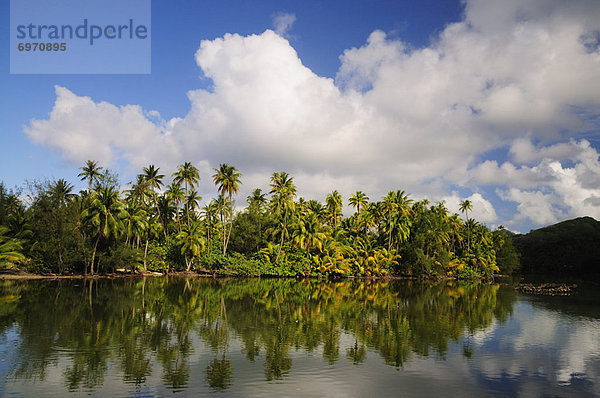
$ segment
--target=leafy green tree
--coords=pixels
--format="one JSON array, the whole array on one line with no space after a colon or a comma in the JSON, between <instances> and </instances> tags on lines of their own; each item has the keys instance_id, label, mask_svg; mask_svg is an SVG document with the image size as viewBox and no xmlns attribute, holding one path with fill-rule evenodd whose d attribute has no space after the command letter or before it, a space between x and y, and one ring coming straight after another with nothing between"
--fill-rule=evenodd
<instances>
[{"instance_id":1,"label":"leafy green tree","mask_svg":"<svg viewBox=\"0 0 600 398\"><path fill-rule=\"evenodd\" d=\"M465 213L465 216L467 224L467 248L469 255L470 253L470 231L471 229L469 223L468 211L472 210L473 206L471 201L467 199L466 199L459 203L461 204L460 205L459 210L464 213Z\"/></svg>"},{"instance_id":2,"label":"leafy green tree","mask_svg":"<svg viewBox=\"0 0 600 398\"><path fill-rule=\"evenodd\" d=\"M148 217L147 211L144 208L133 203L127 203L127 209L126 207L127 214L123 220L126 238L125 243L132 246L139 247L142 239L145 235L145 231L149 228Z\"/></svg>"},{"instance_id":3,"label":"leafy green tree","mask_svg":"<svg viewBox=\"0 0 600 398\"><path fill-rule=\"evenodd\" d=\"M197 219L196 212L198 208L199 204L202 199L195 190L191 190L185 198L185 215L188 220L192 219L193 220Z\"/></svg>"},{"instance_id":4,"label":"leafy green tree","mask_svg":"<svg viewBox=\"0 0 600 398\"><path fill-rule=\"evenodd\" d=\"M199 181L199 172L197 168L193 164L189 162L185 162L184 164L178 166L177 171L172 175L174 178L174 184L180 186L183 184L185 188L185 196L189 195L188 188L194 189ZM186 202L187 223L189 228L190 223L190 219L189 215L190 211L188 207L188 202Z\"/></svg>"},{"instance_id":5,"label":"leafy green tree","mask_svg":"<svg viewBox=\"0 0 600 398\"><path fill-rule=\"evenodd\" d=\"M499 270L502 274L509 275L518 272L520 269L520 255L519 253L513 244L513 234L503 226L501 224L493 233L494 248L496 255L496 260Z\"/></svg>"},{"instance_id":6,"label":"leafy green tree","mask_svg":"<svg viewBox=\"0 0 600 398\"><path fill-rule=\"evenodd\" d=\"M207 238L207 252L211 254L211 236L213 236L213 232L217 227L218 220L217 218L220 207L217 201L213 199L211 202L203 207L202 212Z\"/></svg>"},{"instance_id":7,"label":"leafy green tree","mask_svg":"<svg viewBox=\"0 0 600 398\"><path fill-rule=\"evenodd\" d=\"M327 236L323 231L322 227L316 215L312 213L307 216L302 218L297 221L297 226L292 237L294 244L306 251L306 256L308 257L312 248L321 250L323 246L323 242L326 240Z\"/></svg>"},{"instance_id":8,"label":"leafy green tree","mask_svg":"<svg viewBox=\"0 0 600 398\"><path fill-rule=\"evenodd\" d=\"M335 189L332 193L328 194L326 198L326 204L328 213L329 212L331 219L331 224L334 229L336 229L340 219L342 215L341 213L342 205L342 198L340 193Z\"/></svg>"},{"instance_id":9,"label":"leafy green tree","mask_svg":"<svg viewBox=\"0 0 600 398\"><path fill-rule=\"evenodd\" d=\"M168 186L166 192L167 197L169 201L175 206L175 216L177 228L178 233L180 230L180 206L184 201L187 193L183 191L179 185L174 182ZM189 225L189 218L188 223Z\"/></svg>"},{"instance_id":10,"label":"leafy green tree","mask_svg":"<svg viewBox=\"0 0 600 398\"><path fill-rule=\"evenodd\" d=\"M157 201L157 194L156 190L160 190L163 185L163 181L164 175L159 173L160 168L156 168L155 166L151 164L143 169L143 179L145 183L146 194L152 199L156 208L158 208Z\"/></svg>"},{"instance_id":11,"label":"leafy green tree","mask_svg":"<svg viewBox=\"0 0 600 398\"><path fill-rule=\"evenodd\" d=\"M274 259L276 264L279 258L287 229L288 218L295 209L294 199L296 195L296 187L293 182L293 178L286 172L275 172L271 177L271 195L272 193L271 207L273 211L281 216L280 231L280 241L276 258Z\"/></svg>"},{"instance_id":12,"label":"leafy green tree","mask_svg":"<svg viewBox=\"0 0 600 398\"><path fill-rule=\"evenodd\" d=\"M407 240L410 232L411 220L410 216L412 200L409 199L407 194L402 190L390 191L386 196L382 198L383 204L383 215L385 219L384 228L387 238L387 250L391 252L394 238L398 245Z\"/></svg>"},{"instance_id":13,"label":"leafy green tree","mask_svg":"<svg viewBox=\"0 0 600 398\"><path fill-rule=\"evenodd\" d=\"M64 229L71 227L69 220L68 207L71 201L76 196L71 193L74 186L63 179L60 179L48 185L48 193L51 201L52 207L49 214L52 216L55 229L55 237L57 241L56 251L58 256L58 264L59 272L62 273L64 269L64 260L65 248L68 232Z\"/></svg>"},{"instance_id":14,"label":"leafy green tree","mask_svg":"<svg viewBox=\"0 0 600 398\"><path fill-rule=\"evenodd\" d=\"M90 194L88 207L84 211L83 218L90 231L94 241L92 256L90 264L90 273L94 275L94 263L98 246L102 239L107 241L112 237L116 239L121 235L124 230L124 225L123 221L127 216L124 204L121 200L117 191L111 188L104 188L99 191L95 191Z\"/></svg>"},{"instance_id":15,"label":"leafy green tree","mask_svg":"<svg viewBox=\"0 0 600 398\"><path fill-rule=\"evenodd\" d=\"M185 256L186 267L186 271L190 271L195 259L199 258L200 254L204 249L205 241L200 221L193 221L188 228L187 224L178 235L177 233L176 239L180 247L181 254Z\"/></svg>"},{"instance_id":16,"label":"leafy green tree","mask_svg":"<svg viewBox=\"0 0 600 398\"><path fill-rule=\"evenodd\" d=\"M232 202L232 198L233 194L237 194L239 190L239 186L241 183L240 179L241 175L235 167L225 163L220 165L219 168L213 170L216 172L213 176L213 180L218 189L218 191L224 199L226 193L230 202ZM233 214L231 214L229 218L229 229L227 233L225 228L223 228L223 254L226 254L228 242L231 232L232 224L232 218ZM223 214L225 205L223 203L222 212Z\"/></svg>"}]
</instances>

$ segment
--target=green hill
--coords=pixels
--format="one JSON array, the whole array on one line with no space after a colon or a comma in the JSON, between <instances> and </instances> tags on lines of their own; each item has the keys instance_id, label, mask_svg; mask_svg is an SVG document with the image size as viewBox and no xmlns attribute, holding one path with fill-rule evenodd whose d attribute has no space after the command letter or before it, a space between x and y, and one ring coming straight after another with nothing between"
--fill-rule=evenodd
<instances>
[{"instance_id":1,"label":"green hill","mask_svg":"<svg viewBox=\"0 0 600 398\"><path fill-rule=\"evenodd\" d=\"M561 274L577 276L588 275L600 275L600 222L590 217L583 217L570 220L532 231L527 234L513 236L514 245L521 255L521 269L524 274Z\"/></svg>"}]
</instances>

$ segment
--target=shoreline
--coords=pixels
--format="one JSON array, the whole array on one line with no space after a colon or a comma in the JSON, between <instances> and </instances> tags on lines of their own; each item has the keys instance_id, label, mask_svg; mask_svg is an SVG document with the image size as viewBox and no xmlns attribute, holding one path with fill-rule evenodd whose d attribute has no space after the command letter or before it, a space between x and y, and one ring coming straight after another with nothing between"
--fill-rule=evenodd
<instances>
[{"instance_id":1,"label":"shoreline","mask_svg":"<svg viewBox=\"0 0 600 398\"><path fill-rule=\"evenodd\" d=\"M74 280L83 279L134 279L148 277L175 276L198 277L212 277L212 275L187 272L178 272L165 274L161 273L149 272L132 274L122 273L101 274L87 275L76 274L72 275L46 274L34 274L23 272L17 273L0 273L0 280L47 280L70 279Z\"/></svg>"},{"instance_id":2,"label":"shoreline","mask_svg":"<svg viewBox=\"0 0 600 398\"><path fill-rule=\"evenodd\" d=\"M202 273L181 271L165 273L154 272L126 273L117 273L86 275L82 274L63 275L55 274L34 274L20 271L13 273L0 273L0 280L58 280L63 279L67 280L94 279L135 279L149 277L162 277L164 276L194 278L241 278L248 279L263 278L270 279L274 278L295 279L328 279L330 278L317 278L276 275L242 275ZM392 276L388 275L386 276L377 276L365 277L349 276L330 279L332 280L377 280L381 281L402 280L427 281L444 281L459 280L455 278L422 278L411 276L394 275ZM504 275L496 275L490 279L481 279L469 280L483 282L505 277Z\"/></svg>"}]
</instances>

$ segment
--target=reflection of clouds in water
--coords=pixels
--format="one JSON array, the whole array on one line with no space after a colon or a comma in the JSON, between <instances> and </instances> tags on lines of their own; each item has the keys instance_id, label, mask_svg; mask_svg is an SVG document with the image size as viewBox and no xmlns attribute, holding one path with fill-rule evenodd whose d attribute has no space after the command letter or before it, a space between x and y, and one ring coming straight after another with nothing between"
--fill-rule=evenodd
<instances>
[{"instance_id":1,"label":"reflection of clouds in water","mask_svg":"<svg viewBox=\"0 0 600 398\"><path fill-rule=\"evenodd\" d=\"M470 336L470 341L475 345L481 346L488 340L492 338L497 327L498 322L495 317L488 327L484 329L478 330Z\"/></svg>"},{"instance_id":2,"label":"reflection of clouds in water","mask_svg":"<svg viewBox=\"0 0 600 398\"><path fill-rule=\"evenodd\" d=\"M561 346L561 353L562 365L556 377L560 383L570 383L573 375L585 375L587 379L600 380L600 340L600 322L593 320L588 320L585 322L575 322L571 323L571 330L567 330L568 336L567 344ZM600 386L596 386L596 392L600 394Z\"/></svg>"},{"instance_id":3,"label":"reflection of clouds in water","mask_svg":"<svg viewBox=\"0 0 600 398\"><path fill-rule=\"evenodd\" d=\"M513 316L504 324L488 328L470 338L477 348L470 371L487 387L511 395L536 396L568 393L600 395L600 321L591 319L582 320L539 307L533 308L530 302L523 301L515 304Z\"/></svg>"},{"instance_id":4,"label":"reflection of clouds in water","mask_svg":"<svg viewBox=\"0 0 600 398\"><path fill-rule=\"evenodd\" d=\"M561 319L558 313L542 310L531 311L531 308L524 308L524 311L517 313L515 317L520 325L520 333L512 339L515 350L522 350L533 347L553 345L560 348L566 336L558 331L562 330L561 324Z\"/></svg>"}]
</instances>

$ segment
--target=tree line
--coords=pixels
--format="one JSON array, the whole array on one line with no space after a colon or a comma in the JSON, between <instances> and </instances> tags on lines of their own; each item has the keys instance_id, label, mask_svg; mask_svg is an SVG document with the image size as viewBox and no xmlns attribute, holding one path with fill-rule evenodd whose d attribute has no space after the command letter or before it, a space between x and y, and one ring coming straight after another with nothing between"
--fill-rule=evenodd
<instances>
[{"instance_id":1,"label":"tree line","mask_svg":"<svg viewBox=\"0 0 600 398\"><path fill-rule=\"evenodd\" d=\"M74 273L90 274L112 272L121 268L150 271L195 271L234 275L321 276L384 276L389 275L472 278L488 277L497 272L510 273L518 267L518 256L512 246L510 233L503 228L493 231L468 216L473 204L468 199L459 203L465 219L449 211L443 202L431 204L427 199L415 201L403 190L390 191L378 200L371 200L363 191L357 191L347 199L353 213L343 216L344 200L336 189L326 196L324 202L299 198L293 177L284 171L271 174L269 193L256 188L246 199L246 206L241 211L235 204L243 178L237 167L221 163L212 176L217 196L203 203L196 189L200 179L198 170L190 161L179 165L167 184L167 178L155 165L149 165L121 192L118 175L90 160L82 167L78 177L87 183L87 188L75 194L74 185L63 179L30 183L26 202L21 192L7 189L0 182L0 264L2 268L20 268L31 272Z\"/></svg>"}]
</instances>

